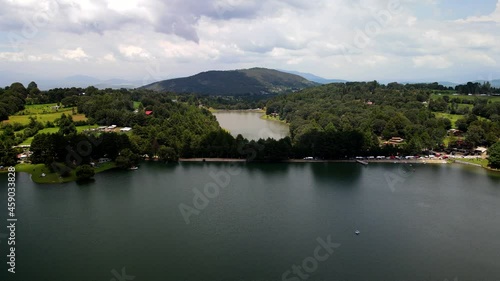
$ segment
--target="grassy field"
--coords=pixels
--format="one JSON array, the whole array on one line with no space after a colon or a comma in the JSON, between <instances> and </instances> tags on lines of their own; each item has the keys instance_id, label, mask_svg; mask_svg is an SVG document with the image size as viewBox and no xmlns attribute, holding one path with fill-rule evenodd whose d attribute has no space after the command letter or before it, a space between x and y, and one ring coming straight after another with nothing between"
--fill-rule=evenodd
<instances>
[{"instance_id":1,"label":"grassy field","mask_svg":"<svg viewBox=\"0 0 500 281\"><path fill-rule=\"evenodd\" d=\"M47 133L57 133L59 130L59 128L55 127L57 128L46 128L41 130L36 134ZM96 128L99 126L97 125L87 125L85 126L76 126L77 132L79 133L87 129L92 128ZM28 138L23 142L19 145L30 145L33 140L34 137L29 137L31 138Z\"/></svg>"},{"instance_id":2,"label":"grassy field","mask_svg":"<svg viewBox=\"0 0 500 281\"><path fill-rule=\"evenodd\" d=\"M51 107L57 106L56 102L51 104L44 104L30 105L26 105L24 110L20 111L14 115L32 115L45 114L56 113L56 111ZM57 112L61 113L71 112L73 108L60 108Z\"/></svg>"},{"instance_id":3,"label":"grassy field","mask_svg":"<svg viewBox=\"0 0 500 281\"><path fill-rule=\"evenodd\" d=\"M475 105L470 104L458 104L458 107L459 109L464 108L469 108L469 109L471 112L474 106Z\"/></svg>"},{"instance_id":4,"label":"grassy field","mask_svg":"<svg viewBox=\"0 0 500 281\"><path fill-rule=\"evenodd\" d=\"M476 164L480 164L483 167L488 167L488 160L486 159L471 159L466 158L462 159L456 159L460 161Z\"/></svg>"},{"instance_id":5,"label":"grassy field","mask_svg":"<svg viewBox=\"0 0 500 281\"><path fill-rule=\"evenodd\" d=\"M17 172L23 172L31 174L31 178L34 182L39 183L62 183L74 181L76 180L75 170L71 170L70 176L64 178L60 177L57 173L53 173L43 164L19 164L15 166ZM99 165L99 167L95 168L95 173L99 173L108 170L116 168L116 163L110 162L103 164ZM41 176L43 172L46 176Z\"/></svg>"},{"instance_id":6,"label":"grassy field","mask_svg":"<svg viewBox=\"0 0 500 281\"><path fill-rule=\"evenodd\" d=\"M53 122L57 119L60 118L63 113L67 113L71 114L71 111L67 112L61 112L45 114L27 115L17 115L9 116L9 120L4 120L3 123L16 123L16 122L24 125L29 124L29 117L31 116L35 116L37 117L37 121L44 123L48 121ZM75 114L77 115L72 115L73 121L83 121L87 120L87 119L84 114Z\"/></svg>"},{"instance_id":7,"label":"grassy field","mask_svg":"<svg viewBox=\"0 0 500 281\"><path fill-rule=\"evenodd\" d=\"M269 115L264 114L259 118L266 120L281 122L282 123L287 124L286 121L282 120L278 117L274 117Z\"/></svg>"},{"instance_id":8,"label":"grassy field","mask_svg":"<svg viewBox=\"0 0 500 281\"><path fill-rule=\"evenodd\" d=\"M450 120L453 128L456 128L456 121L461 118L463 118L463 115L455 115L446 113L434 112L434 113L436 116L436 118L446 118Z\"/></svg>"},{"instance_id":9,"label":"grassy field","mask_svg":"<svg viewBox=\"0 0 500 281\"><path fill-rule=\"evenodd\" d=\"M134 101L133 103L134 109L138 109L140 104L142 103L138 101Z\"/></svg>"},{"instance_id":10,"label":"grassy field","mask_svg":"<svg viewBox=\"0 0 500 281\"><path fill-rule=\"evenodd\" d=\"M456 129L456 121L464 117L464 115L460 115L452 114L437 112L433 112L436 116L436 118L445 118L449 119L452 123L452 127ZM481 120L487 120L486 118L478 116L478 119Z\"/></svg>"},{"instance_id":11,"label":"grassy field","mask_svg":"<svg viewBox=\"0 0 500 281\"><path fill-rule=\"evenodd\" d=\"M483 99L488 99L489 101L496 102L500 102L500 96L475 96L461 95L455 96L451 94L440 94L442 95L436 94L432 94L431 97L433 100L439 98L437 97L442 97L446 95L448 95L450 99L450 100L454 98L459 98L465 100L475 100L476 98Z\"/></svg>"},{"instance_id":12,"label":"grassy field","mask_svg":"<svg viewBox=\"0 0 500 281\"><path fill-rule=\"evenodd\" d=\"M16 167L16 172L25 172L31 174L31 178L34 182L39 183L61 183L68 182L76 180L76 176L73 171L69 177L64 178L60 177L57 173L53 173L43 164L17 164ZM46 176L41 176L43 172Z\"/></svg>"},{"instance_id":13,"label":"grassy field","mask_svg":"<svg viewBox=\"0 0 500 281\"><path fill-rule=\"evenodd\" d=\"M29 123L29 117L32 116L37 118L37 121L44 123L48 121L53 122L57 119L60 118L63 113L69 115L71 115L74 121L83 121L87 120L84 114L78 114L72 115L72 112L72 108L60 108L57 112L52 109L52 107L58 104L52 103L53 104L30 105L26 105L24 110L20 111L13 115L9 116L9 120L2 121L5 123L19 123L25 125Z\"/></svg>"}]
</instances>

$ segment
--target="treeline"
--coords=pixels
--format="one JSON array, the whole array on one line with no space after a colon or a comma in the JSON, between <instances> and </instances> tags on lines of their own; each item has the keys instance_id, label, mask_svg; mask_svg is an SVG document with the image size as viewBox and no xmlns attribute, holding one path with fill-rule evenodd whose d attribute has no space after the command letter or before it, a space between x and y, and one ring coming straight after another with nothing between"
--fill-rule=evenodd
<instances>
[{"instance_id":1,"label":"treeline","mask_svg":"<svg viewBox=\"0 0 500 281\"><path fill-rule=\"evenodd\" d=\"M28 90L20 83L13 83L10 87L0 88L0 121L8 119L8 116L13 114L21 110L23 110L26 102L25 101L28 95Z\"/></svg>"},{"instance_id":2,"label":"treeline","mask_svg":"<svg viewBox=\"0 0 500 281\"><path fill-rule=\"evenodd\" d=\"M416 154L425 149L434 149L443 148L443 141L452 125L449 119L436 117L426 105L433 90L415 85L404 85L392 83L386 86L374 82L368 82L331 84L304 90L298 93L276 97L268 102L266 114L277 114L280 119L289 123L295 156L312 156L328 158L344 158L356 155L400 153ZM500 123L496 120L480 120L472 114L465 124L466 140L475 145L490 145L496 142L500 136ZM382 142L393 137L403 138L404 142L396 146L381 146ZM485 116L491 117L492 111L486 110ZM490 106L497 109L498 103ZM489 105L485 105L485 109L490 109Z\"/></svg>"},{"instance_id":3,"label":"treeline","mask_svg":"<svg viewBox=\"0 0 500 281\"><path fill-rule=\"evenodd\" d=\"M256 149L252 160L278 159L276 151L270 150L274 140L261 140L260 143L246 140L241 137L235 138L229 133L221 129L215 117L204 107L199 108L198 100L189 96L175 96L170 93L160 93L142 90L127 93L117 92L80 97L78 103L78 110L99 125L106 125L129 126L133 129L129 139L134 146L130 150L139 155L157 156L160 160L175 161L179 158L190 158L194 157L207 158L217 157L230 158L246 158L250 147L258 147L264 143L270 145L262 149ZM133 100L138 101L140 104L137 110L133 109ZM291 145L283 150L288 158ZM150 115L146 115L145 111L151 111ZM191 99L186 101L182 99Z\"/></svg>"},{"instance_id":4,"label":"treeline","mask_svg":"<svg viewBox=\"0 0 500 281\"><path fill-rule=\"evenodd\" d=\"M179 97L179 101L184 101L189 102L193 104L197 103L209 108L214 108L222 110L244 110L260 108L264 108L268 100L276 96L275 94L270 94L268 95L252 95L230 96L210 96L206 95L202 96L198 95L185 95Z\"/></svg>"},{"instance_id":5,"label":"treeline","mask_svg":"<svg viewBox=\"0 0 500 281\"><path fill-rule=\"evenodd\" d=\"M69 176L72 170L80 166L89 164L103 158L111 159L116 162L119 167L128 168L136 164L139 160L138 154L132 152L134 148L132 143L127 135L115 133L106 133L98 136L72 133L66 134L61 132L52 134L37 134L34 138L30 149L32 153L31 160L33 164L44 164L54 172L58 173L63 177Z\"/></svg>"},{"instance_id":6,"label":"treeline","mask_svg":"<svg viewBox=\"0 0 500 281\"><path fill-rule=\"evenodd\" d=\"M467 84L459 85L455 86L455 91L459 93L460 94L466 95L470 94L475 95L486 95L494 93L496 94L500 94L500 88L494 88L489 81L487 81L482 83L476 82L468 82Z\"/></svg>"},{"instance_id":7,"label":"treeline","mask_svg":"<svg viewBox=\"0 0 500 281\"><path fill-rule=\"evenodd\" d=\"M475 115L483 117L489 119L493 121L498 121L500 118L500 102L493 102L487 98L475 97L474 99L458 98L451 98L446 95L445 96L441 96L436 99L431 99L429 103L429 109L436 112L441 112L453 114L464 115L471 113ZM471 109L467 104L468 105L472 105Z\"/></svg>"},{"instance_id":8,"label":"treeline","mask_svg":"<svg viewBox=\"0 0 500 281\"><path fill-rule=\"evenodd\" d=\"M278 161L291 158L316 157L323 159L342 159L368 155L419 154L424 149L442 149L444 140L452 126L451 120L437 117L432 111L431 95L437 91L449 91L450 89L437 84L404 84L392 83L383 86L376 81L329 84L308 89L292 94L276 96L268 100L254 100L249 97L227 98L154 92L146 90L79 88L57 89L41 92L33 82L26 88L15 83L10 87L2 90L2 97L20 99L18 108L23 108L26 103L50 102L77 107L78 112L86 115L90 124L126 126L133 128L130 133L107 133L92 131L78 134L71 116L63 115L52 125L60 128L57 134L36 134L44 126L33 117L29 124L20 127L16 124L4 126L0 139L0 160L4 163L11 163L14 152L10 147L26 137L35 136L31 146L33 162L71 169L82 164L87 164L100 158L110 158L124 168L134 165L141 156L154 157L164 161L176 161L180 158L211 158L215 157L247 159L253 161ZM207 110L206 106L222 106L246 108L265 107L267 114L273 114L290 124L290 137L281 140L265 139L250 141L240 136L234 137L220 127L215 117ZM459 146L490 145L498 141L500 136L499 103L487 103L478 98L470 112L456 122L456 126L465 133L465 143L451 137L450 144ZM403 142L393 145L383 145L383 142L394 137L404 138ZM75 151L80 154L82 160L67 160ZM81 153L83 145L91 148Z\"/></svg>"}]
</instances>

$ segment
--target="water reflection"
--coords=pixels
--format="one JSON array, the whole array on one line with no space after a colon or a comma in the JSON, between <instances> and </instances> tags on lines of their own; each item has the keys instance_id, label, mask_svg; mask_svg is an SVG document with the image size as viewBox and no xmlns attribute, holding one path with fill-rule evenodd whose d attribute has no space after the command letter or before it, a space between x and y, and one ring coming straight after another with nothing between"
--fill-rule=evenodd
<instances>
[{"instance_id":1,"label":"water reflection","mask_svg":"<svg viewBox=\"0 0 500 281\"><path fill-rule=\"evenodd\" d=\"M362 166L356 163L308 163L308 166L311 170L314 177L313 178L316 183L324 183L328 184L332 182L333 178L338 186L349 186L349 184L355 183L359 181L359 179L363 172L367 167Z\"/></svg>"},{"instance_id":2,"label":"water reflection","mask_svg":"<svg viewBox=\"0 0 500 281\"><path fill-rule=\"evenodd\" d=\"M261 138L265 139L269 138L280 139L289 135L289 125L276 121L260 119L264 113L251 111L220 111L215 113L214 113L221 127L231 132L232 135L236 137L239 134L250 140L257 140Z\"/></svg>"}]
</instances>

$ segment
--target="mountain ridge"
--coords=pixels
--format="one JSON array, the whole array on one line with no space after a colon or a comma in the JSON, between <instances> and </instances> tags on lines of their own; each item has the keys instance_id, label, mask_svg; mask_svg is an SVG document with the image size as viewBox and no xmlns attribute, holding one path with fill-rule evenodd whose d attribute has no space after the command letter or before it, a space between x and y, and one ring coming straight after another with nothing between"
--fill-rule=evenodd
<instances>
[{"instance_id":1,"label":"mountain ridge","mask_svg":"<svg viewBox=\"0 0 500 281\"><path fill-rule=\"evenodd\" d=\"M182 93L194 93L212 95L221 95L225 96L236 95L246 95L279 94L299 90L318 85L318 84L298 75L271 69L255 67L256 68L232 70L213 70L202 72L191 76L160 81L143 86L141 88L159 91L168 91Z\"/></svg>"}]
</instances>

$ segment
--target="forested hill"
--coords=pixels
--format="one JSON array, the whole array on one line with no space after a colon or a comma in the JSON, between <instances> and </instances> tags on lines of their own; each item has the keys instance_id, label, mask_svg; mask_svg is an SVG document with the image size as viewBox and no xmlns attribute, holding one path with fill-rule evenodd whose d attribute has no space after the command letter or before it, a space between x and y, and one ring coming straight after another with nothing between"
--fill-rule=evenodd
<instances>
[{"instance_id":1,"label":"forested hill","mask_svg":"<svg viewBox=\"0 0 500 281\"><path fill-rule=\"evenodd\" d=\"M180 93L195 93L199 94L228 96L247 95L278 94L304 89L318 84L314 83L300 76L270 69L260 68L253 68L251 69L224 71L213 71L203 72L193 76L181 78L166 80L143 86L143 88L158 91L166 91Z\"/></svg>"},{"instance_id":2,"label":"forested hill","mask_svg":"<svg viewBox=\"0 0 500 281\"><path fill-rule=\"evenodd\" d=\"M338 159L347 156L372 154L377 155L389 155L402 152L412 155L421 153L423 149L444 149L443 144L448 135L446 131L452 128L451 120L442 116L454 116L434 113L432 109L443 97L433 100L432 96L435 91L445 89L435 83L429 84L403 85L395 83L381 85L375 82L366 82L324 85L288 95L281 95L272 99L267 102L267 114L272 114L289 123L295 157L315 156L328 159ZM472 148L481 145L489 147L500 140L500 103L476 97L471 112L456 121L456 126L465 134L463 139L452 137L448 138L449 145L456 147L465 146ZM394 137L404 138L404 142L397 146L380 146L384 142Z\"/></svg>"}]
</instances>

